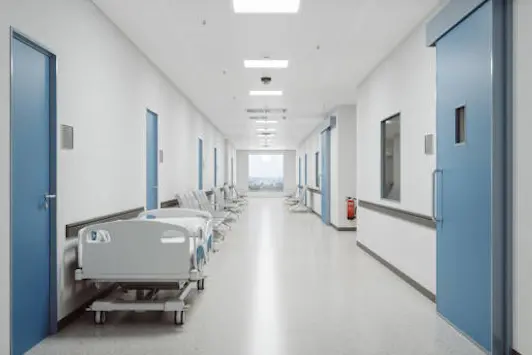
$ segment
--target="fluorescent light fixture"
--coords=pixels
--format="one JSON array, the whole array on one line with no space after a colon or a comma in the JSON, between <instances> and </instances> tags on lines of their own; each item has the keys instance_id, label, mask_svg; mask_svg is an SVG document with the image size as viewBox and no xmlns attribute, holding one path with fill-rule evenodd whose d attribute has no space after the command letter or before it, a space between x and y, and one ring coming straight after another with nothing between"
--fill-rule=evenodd
<instances>
[{"instance_id":1,"label":"fluorescent light fixture","mask_svg":"<svg viewBox=\"0 0 532 355\"><path fill-rule=\"evenodd\" d=\"M284 13L295 13L299 12L300 6L300 0L233 0L233 8L235 13L250 13L254 14L265 13L275 14Z\"/></svg>"},{"instance_id":2,"label":"fluorescent light fixture","mask_svg":"<svg viewBox=\"0 0 532 355\"><path fill-rule=\"evenodd\" d=\"M263 91L257 91L251 90L249 93L250 96L281 96L283 95L283 91L279 90Z\"/></svg>"},{"instance_id":3,"label":"fluorescent light fixture","mask_svg":"<svg viewBox=\"0 0 532 355\"><path fill-rule=\"evenodd\" d=\"M276 130L277 129L269 128L271 129L265 128L257 128L256 130L259 132L275 132Z\"/></svg>"},{"instance_id":4,"label":"fluorescent light fixture","mask_svg":"<svg viewBox=\"0 0 532 355\"><path fill-rule=\"evenodd\" d=\"M256 120L256 123L259 124L276 124L279 122L275 120Z\"/></svg>"},{"instance_id":5,"label":"fluorescent light fixture","mask_svg":"<svg viewBox=\"0 0 532 355\"><path fill-rule=\"evenodd\" d=\"M288 66L289 61L287 60L278 60L264 59L262 60L244 60L244 67L247 68L251 68L272 69L286 69Z\"/></svg>"}]
</instances>

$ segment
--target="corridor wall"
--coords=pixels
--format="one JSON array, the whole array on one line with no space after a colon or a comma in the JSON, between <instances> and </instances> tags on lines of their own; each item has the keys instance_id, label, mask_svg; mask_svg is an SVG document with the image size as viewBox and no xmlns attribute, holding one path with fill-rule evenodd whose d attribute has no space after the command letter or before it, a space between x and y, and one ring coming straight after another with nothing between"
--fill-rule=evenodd
<instances>
[{"instance_id":1,"label":"corridor wall","mask_svg":"<svg viewBox=\"0 0 532 355\"><path fill-rule=\"evenodd\" d=\"M198 136L204 140L206 156L204 175L206 187L213 185L213 149L217 146L220 157L224 156L225 147L224 138L218 130L150 61L128 38L109 21L92 2L84 0L7 0L0 2L0 69L0 236L0 281L4 286L0 291L0 354L9 353L10 327L10 231L10 85L10 40L9 36L10 26L46 47L58 57L58 124L73 125L75 140L73 150L58 150L57 249L58 297L58 318L63 318L94 295L94 287L85 288L82 284L74 282L75 255L62 253L65 243L65 225L83 220L145 206L145 175L146 108L159 114L159 147L164 153L164 161L159 164L159 201L173 199L176 192L195 188L197 181L197 164L196 149ZM219 176L224 176L225 165L220 163Z\"/></svg>"},{"instance_id":2,"label":"corridor wall","mask_svg":"<svg viewBox=\"0 0 532 355\"><path fill-rule=\"evenodd\" d=\"M425 216L430 219L432 207L432 186L431 174L435 167L435 154L427 155L424 150L424 135L435 133L436 113L436 71L435 50L425 46L425 26L420 26L383 61L374 70L358 88L357 110L358 166L357 192L360 200ZM423 226L362 207L359 211L358 234L359 242L390 263L431 292L436 294L436 229ZM381 121L399 113L401 114L400 123L401 144L400 173L400 201L385 200L381 196Z\"/></svg>"},{"instance_id":3,"label":"corridor wall","mask_svg":"<svg viewBox=\"0 0 532 355\"><path fill-rule=\"evenodd\" d=\"M330 174L331 184L330 211L331 225L341 229L351 229L356 227L356 221L347 220L347 210L346 197L356 197L357 182L357 129L356 120L357 110L355 105L341 105L332 110L328 116L336 116L336 126L331 129L331 147ZM321 161L322 150L320 144L320 134L323 128L321 123L310 135L299 144L297 155L303 157L307 154L309 158L309 186L316 188L314 153L319 152ZM321 204L317 206L316 201L321 202L321 195L310 191L307 201L311 203L310 208L321 216ZM320 176L323 171L319 170Z\"/></svg>"}]
</instances>

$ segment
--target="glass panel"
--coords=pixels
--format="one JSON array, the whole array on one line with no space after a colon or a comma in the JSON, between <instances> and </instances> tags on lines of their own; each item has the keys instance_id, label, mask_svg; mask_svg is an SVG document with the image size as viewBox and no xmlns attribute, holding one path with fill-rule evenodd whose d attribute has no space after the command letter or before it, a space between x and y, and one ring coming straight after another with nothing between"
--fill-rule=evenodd
<instances>
[{"instance_id":1,"label":"glass panel","mask_svg":"<svg viewBox=\"0 0 532 355\"><path fill-rule=\"evenodd\" d=\"M284 159L283 155L276 154L278 155L249 155L249 169L248 186L250 191L282 192L284 189L284 167L283 165Z\"/></svg>"},{"instance_id":2,"label":"glass panel","mask_svg":"<svg viewBox=\"0 0 532 355\"><path fill-rule=\"evenodd\" d=\"M398 201L400 200L400 177L401 173L400 154L401 149L400 138L400 114L398 114L381 122L381 133L382 147L381 166L382 164L381 184L382 198Z\"/></svg>"}]
</instances>

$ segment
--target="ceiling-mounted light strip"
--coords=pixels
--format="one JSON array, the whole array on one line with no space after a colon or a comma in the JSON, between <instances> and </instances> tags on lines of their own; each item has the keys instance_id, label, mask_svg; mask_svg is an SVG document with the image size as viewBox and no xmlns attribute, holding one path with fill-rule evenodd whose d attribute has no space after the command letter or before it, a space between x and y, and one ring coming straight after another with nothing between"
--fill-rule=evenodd
<instances>
[{"instance_id":1,"label":"ceiling-mounted light strip","mask_svg":"<svg viewBox=\"0 0 532 355\"><path fill-rule=\"evenodd\" d=\"M261 91L259 91L251 90L249 93L250 96L283 96L283 91L279 90Z\"/></svg>"},{"instance_id":2,"label":"ceiling-mounted light strip","mask_svg":"<svg viewBox=\"0 0 532 355\"><path fill-rule=\"evenodd\" d=\"M276 124L279 122L275 120L256 120L256 123L259 124Z\"/></svg>"},{"instance_id":3,"label":"ceiling-mounted light strip","mask_svg":"<svg viewBox=\"0 0 532 355\"><path fill-rule=\"evenodd\" d=\"M272 128L257 128L257 130L256 128L257 132L276 132L276 129Z\"/></svg>"},{"instance_id":4,"label":"ceiling-mounted light strip","mask_svg":"<svg viewBox=\"0 0 532 355\"><path fill-rule=\"evenodd\" d=\"M244 60L244 67L252 69L256 68L265 69L284 69L288 68L289 62L288 60L278 60L264 59L262 60Z\"/></svg>"},{"instance_id":5,"label":"ceiling-mounted light strip","mask_svg":"<svg viewBox=\"0 0 532 355\"><path fill-rule=\"evenodd\" d=\"M259 13L268 14L293 13L299 12L300 6L300 0L233 0L233 8L235 13L261 14Z\"/></svg>"}]
</instances>

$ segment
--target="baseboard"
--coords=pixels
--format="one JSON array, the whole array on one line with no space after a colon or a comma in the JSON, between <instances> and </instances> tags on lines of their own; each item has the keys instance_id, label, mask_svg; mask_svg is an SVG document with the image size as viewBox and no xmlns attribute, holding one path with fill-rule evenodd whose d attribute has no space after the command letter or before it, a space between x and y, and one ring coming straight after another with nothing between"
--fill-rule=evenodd
<instances>
[{"instance_id":1,"label":"baseboard","mask_svg":"<svg viewBox=\"0 0 532 355\"><path fill-rule=\"evenodd\" d=\"M87 308L94 302L99 299L109 296L114 289L114 286L110 286L109 288L102 291L98 293L92 297L87 301L59 321L57 328L58 332L64 329L73 323L78 319L85 313Z\"/></svg>"},{"instance_id":2,"label":"baseboard","mask_svg":"<svg viewBox=\"0 0 532 355\"><path fill-rule=\"evenodd\" d=\"M511 351L511 355L523 355L517 351L518 350L512 349Z\"/></svg>"},{"instance_id":3,"label":"baseboard","mask_svg":"<svg viewBox=\"0 0 532 355\"><path fill-rule=\"evenodd\" d=\"M310 211L321 219L321 215L316 212L316 211L311 208L310 207Z\"/></svg>"},{"instance_id":4,"label":"baseboard","mask_svg":"<svg viewBox=\"0 0 532 355\"><path fill-rule=\"evenodd\" d=\"M331 222L331 225L335 230L340 231L357 231L357 227L338 227L332 223Z\"/></svg>"},{"instance_id":5,"label":"baseboard","mask_svg":"<svg viewBox=\"0 0 532 355\"><path fill-rule=\"evenodd\" d=\"M363 244L357 240L357 245L364 251L382 264L404 281L423 295L433 302L436 302L436 295L400 270L384 259Z\"/></svg>"}]
</instances>

